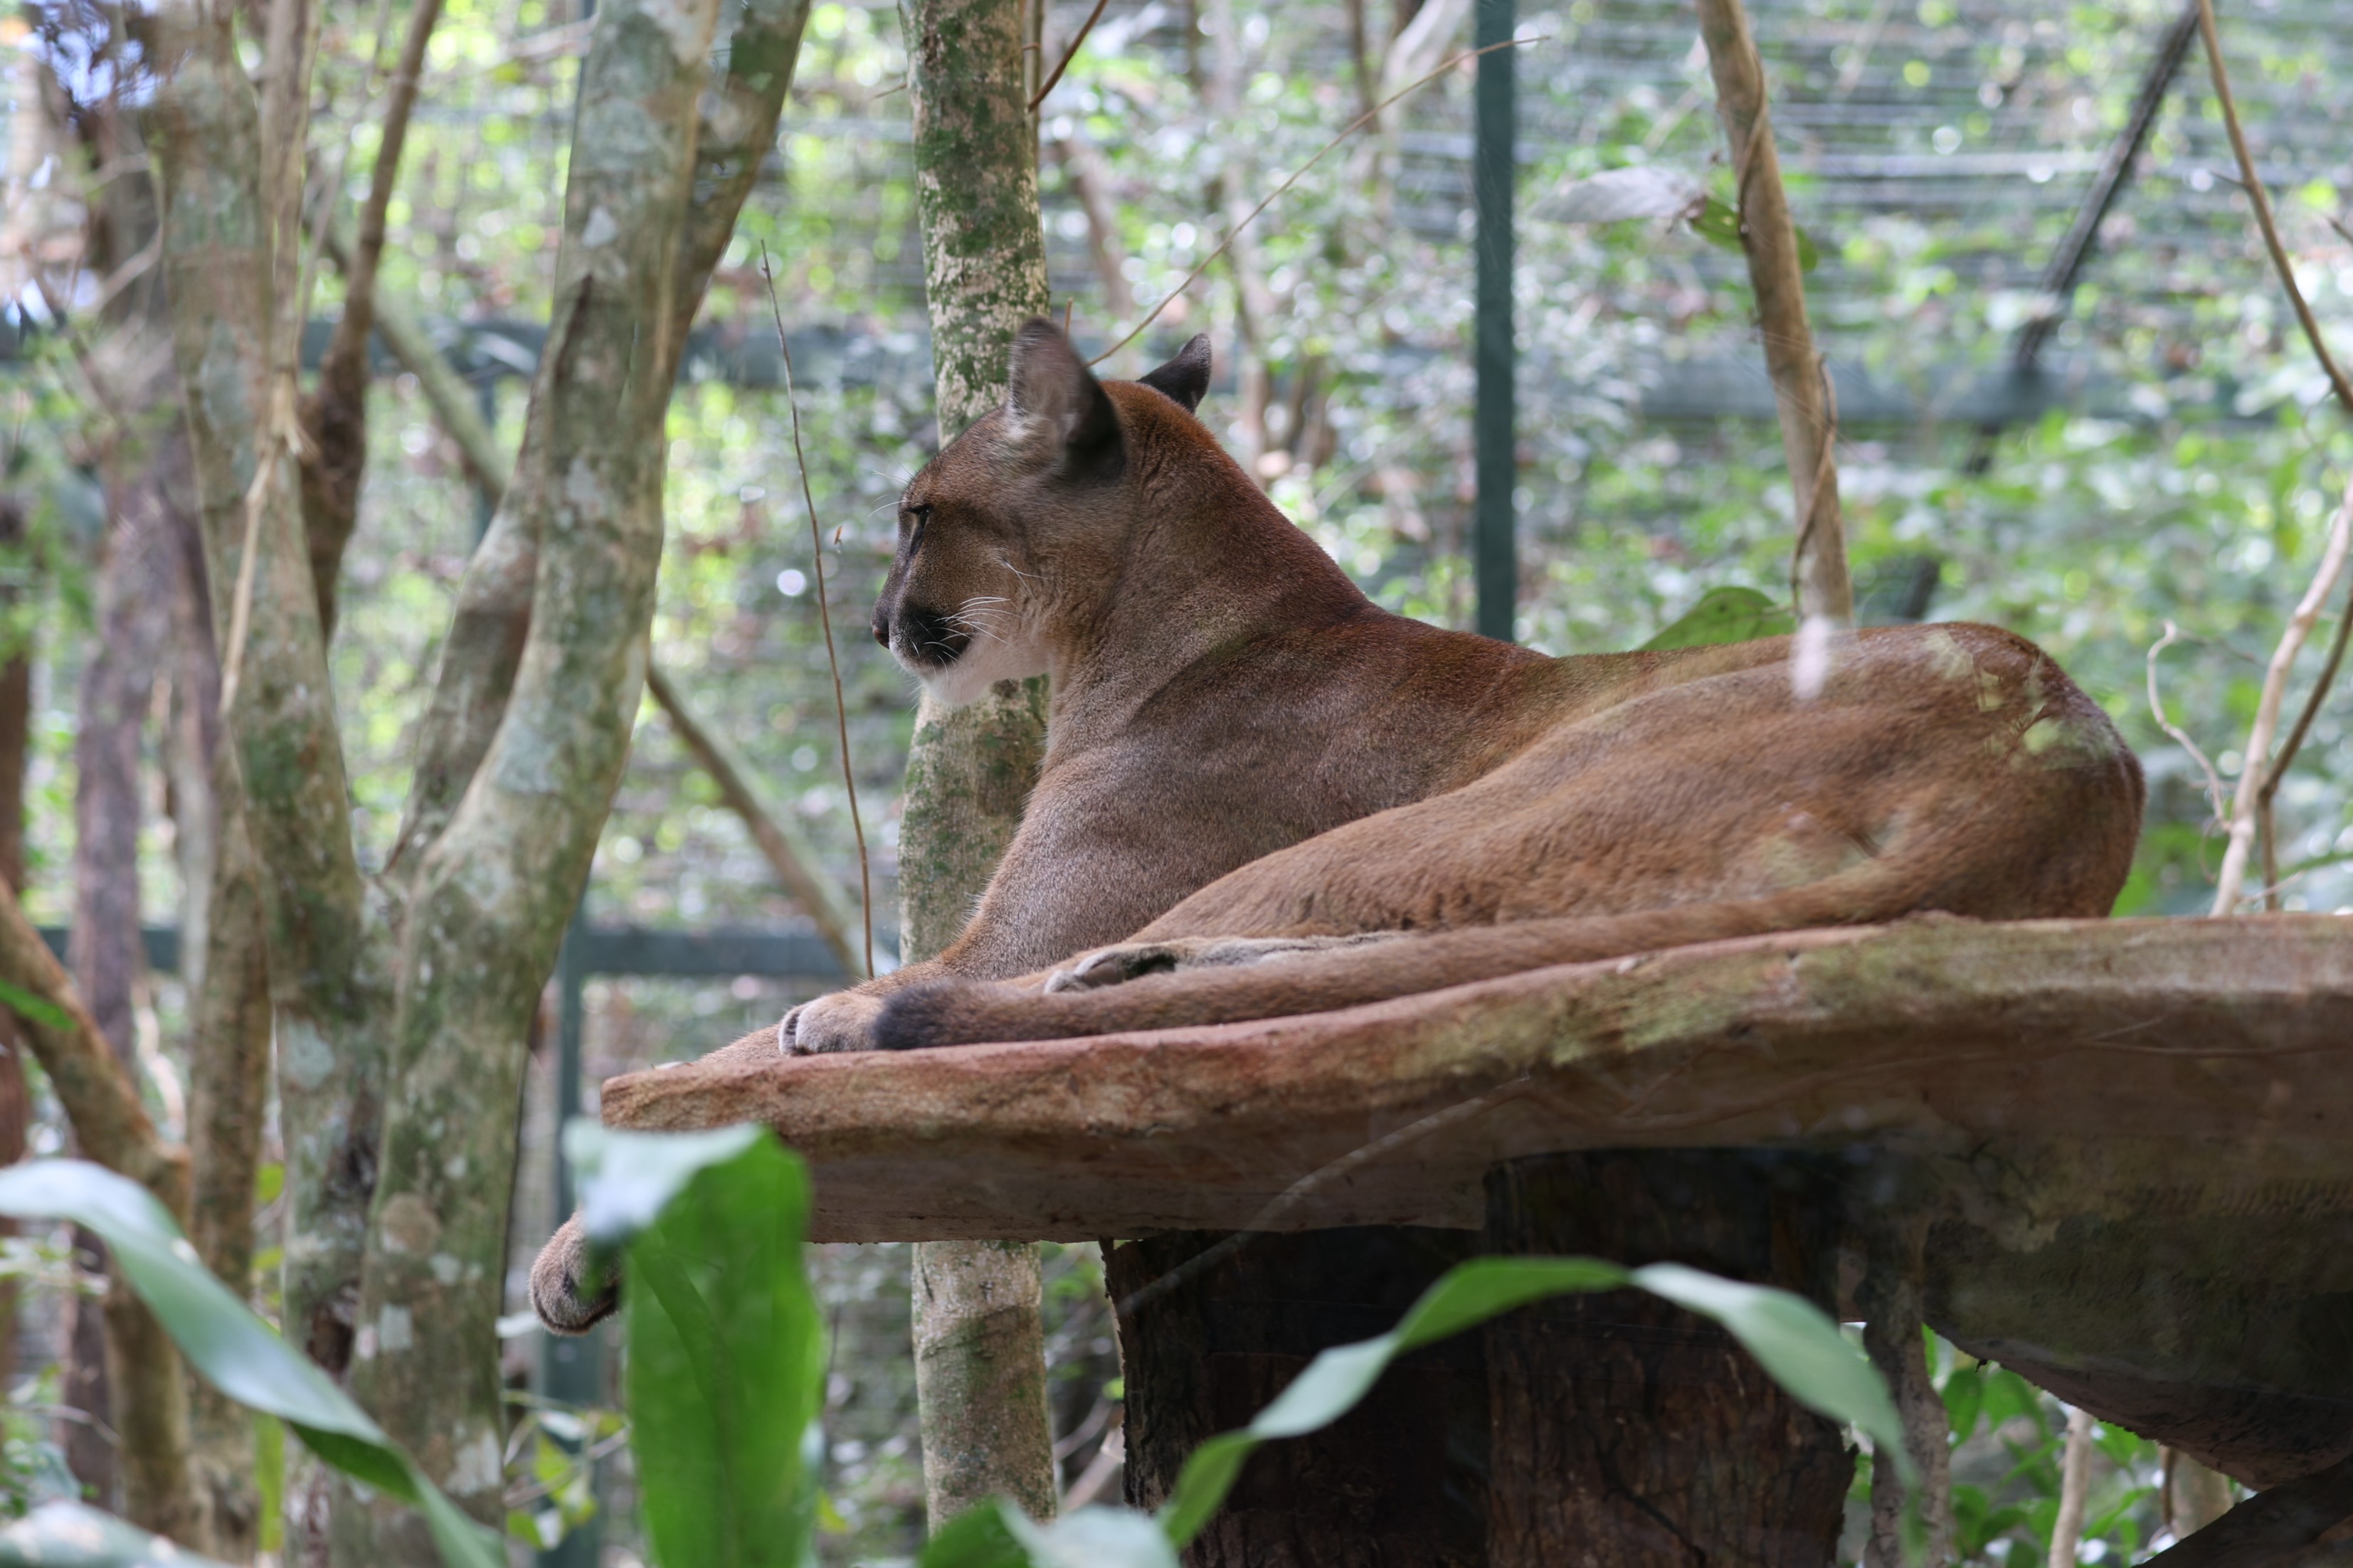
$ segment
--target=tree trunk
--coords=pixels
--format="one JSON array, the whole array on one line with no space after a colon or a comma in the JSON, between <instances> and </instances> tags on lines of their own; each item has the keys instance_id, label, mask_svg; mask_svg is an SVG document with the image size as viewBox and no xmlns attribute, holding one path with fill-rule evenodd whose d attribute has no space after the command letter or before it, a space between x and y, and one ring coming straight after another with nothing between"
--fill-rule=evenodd
<instances>
[{"instance_id":1,"label":"tree trunk","mask_svg":"<svg viewBox=\"0 0 2353 1568\"><path fill-rule=\"evenodd\" d=\"M167 435L143 472L134 455L108 465L109 523L97 575L94 634L79 686L75 743L76 781L70 963L76 988L117 1058L137 1080L134 992L142 972L138 855L142 814L140 781L143 731L168 632L171 531L168 469L176 443ZM116 1410L108 1378L106 1304L79 1295L72 1300L64 1376L64 1403L96 1418L61 1426L68 1461L78 1479L108 1508L122 1508L116 1446L103 1432L140 1419L135 1408ZM93 1267L103 1267L104 1249L93 1236L76 1231L75 1248Z\"/></svg>"},{"instance_id":2,"label":"tree trunk","mask_svg":"<svg viewBox=\"0 0 2353 1568\"><path fill-rule=\"evenodd\" d=\"M270 1072L271 1013L261 891L233 761L221 741L218 668L200 533L193 519L183 518L176 531L173 605L178 666L171 751L185 896L181 926L183 983L189 1010L187 1139L191 1162L190 1238L205 1265L242 1300L253 1290L255 1192ZM255 1479L255 1433L251 1415L201 1379L190 1379L192 1479L201 1516L196 1549L226 1562L250 1563L259 1545L260 1497Z\"/></svg>"},{"instance_id":3,"label":"tree trunk","mask_svg":"<svg viewBox=\"0 0 2353 1568\"><path fill-rule=\"evenodd\" d=\"M1835 1554L1853 1463L1839 1428L1780 1391L1724 1331L1645 1293L1630 1290L1564 1299L1509 1314L1485 1330L1493 1464L1489 1495L1488 1560L1493 1568L1540 1568L1569 1559L1597 1568L1736 1563L1762 1568L1830 1568ZM1743 1152L1674 1152L1546 1155L1513 1162L1489 1173L1486 1245L1497 1253L1592 1255L1629 1264L1670 1260L1799 1292L1827 1305L1832 1295L1840 1206L1834 1175L1808 1159Z\"/></svg>"},{"instance_id":4,"label":"tree trunk","mask_svg":"<svg viewBox=\"0 0 2353 1568\"><path fill-rule=\"evenodd\" d=\"M164 264L172 302L174 352L193 447L215 632L225 660L237 659L241 674L227 718L266 911L289 1205L284 1270L285 1333L338 1376L348 1367L367 1197L375 1165L385 1031L390 1019L390 933L368 907L350 833L348 792L295 477L284 451L273 284L281 241L263 204L261 116L236 51L228 6L174 0L157 12L159 87L148 112L149 139L164 174ZM248 538L248 495L258 495L249 624L235 637L235 594Z\"/></svg>"},{"instance_id":5,"label":"tree trunk","mask_svg":"<svg viewBox=\"0 0 2353 1568\"><path fill-rule=\"evenodd\" d=\"M1009 349L1019 324L1050 304L1037 189L1037 144L1025 95L1020 8L1015 0L902 0L941 442L1003 402ZM914 1338L929 1516L934 1529L989 1495L1008 1495L1035 1517L1052 1515L1058 1495L1047 1409L1038 1248L1018 1243L920 1243L915 1257ZM954 711L923 699L909 764L902 835L902 957L911 962L933 956L959 932L1016 828L1042 751L1044 692L1008 681L981 701Z\"/></svg>"},{"instance_id":6,"label":"tree trunk","mask_svg":"<svg viewBox=\"0 0 2353 1568\"><path fill-rule=\"evenodd\" d=\"M454 1366L440 1346L488 1346L502 1298L508 1184L526 1030L584 883L627 752L639 697L662 529L664 416L685 331L781 110L804 13L799 4L768 3L734 15L726 76L714 92L703 67L720 13L715 0L671 11L607 0L584 75L556 286L557 313L501 518L536 516L535 526L509 525L514 552L537 557L527 627L500 720L474 767L453 747L440 784L471 773L438 837L417 860L406 910L396 1054L362 1300L363 1350L354 1387L459 1503L490 1521L501 1517L503 1414L493 1353ZM427 1548L414 1514L339 1508L334 1532L339 1563L406 1562Z\"/></svg>"},{"instance_id":7,"label":"tree trunk","mask_svg":"<svg viewBox=\"0 0 2353 1568\"><path fill-rule=\"evenodd\" d=\"M24 879L25 780L31 716L31 651L28 640L10 643L0 665L0 879L10 889L22 889ZM29 1093L23 1065L24 1037L13 1014L0 1007L0 1165L13 1164L26 1153L30 1115ZM0 1280L0 1387L14 1386L19 1297L14 1280ZM21 543L24 518L15 498L0 495L0 546ZM0 1237L15 1234L15 1222L0 1222Z\"/></svg>"}]
</instances>

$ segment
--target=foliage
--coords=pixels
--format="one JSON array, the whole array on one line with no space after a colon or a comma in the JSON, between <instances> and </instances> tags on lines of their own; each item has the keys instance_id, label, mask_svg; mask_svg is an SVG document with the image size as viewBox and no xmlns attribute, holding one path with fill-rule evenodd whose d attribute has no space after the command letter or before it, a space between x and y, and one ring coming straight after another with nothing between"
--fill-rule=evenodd
<instances>
[{"instance_id":1,"label":"foliage","mask_svg":"<svg viewBox=\"0 0 2353 1568\"><path fill-rule=\"evenodd\" d=\"M448 1568L498 1568L503 1555L480 1528L466 1518L309 1358L287 1345L205 1268L170 1215L151 1194L128 1179L82 1161L43 1159L0 1171L0 1214L16 1219L71 1220L103 1238L121 1278L156 1316L187 1361L216 1388L247 1407L285 1420L320 1458L368 1486L422 1509Z\"/></svg>"},{"instance_id":2,"label":"foliage","mask_svg":"<svg viewBox=\"0 0 2353 1568\"><path fill-rule=\"evenodd\" d=\"M1795 632L1795 616L1755 589L1725 586L1707 592L1692 608L1640 647L1648 651L1739 642Z\"/></svg>"},{"instance_id":3,"label":"foliage","mask_svg":"<svg viewBox=\"0 0 2353 1568\"><path fill-rule=\"evenodd\" d=\"M566 1149L581 1172L583 1220L594 1249L625 1255L628 1404L643 1500L641 1514L656 1559L670 1568L742 1568L808 1563L817 1510L824 1354L820 1327L801 1260L809 1195L805 1168L762 1129L744 1126L700 1135L611 1132L584 1120L566 1129Z\"/></svg>"}]
</instances>

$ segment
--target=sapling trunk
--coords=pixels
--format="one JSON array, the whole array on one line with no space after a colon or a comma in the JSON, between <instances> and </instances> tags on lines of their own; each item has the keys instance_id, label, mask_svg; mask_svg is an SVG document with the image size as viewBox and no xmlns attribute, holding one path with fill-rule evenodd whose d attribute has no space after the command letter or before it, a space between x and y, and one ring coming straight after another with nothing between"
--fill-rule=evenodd
<instances>
[{"instance_id":1,"label":"sapling trunk","mask_svg":"<svg viewBox=\"0 0 2353 1568\"><path fill-rule=\"evenodd\" d=\"M1025 94L1020 9L1014 0L903 0L939 431L944 443L1004 399L1008 349L1019 324L1050 304L1037 193L1036 137ZM914 1336L928 1505L934 1530L989 1495L1009 1496L1034 1517L1052 1514L1057 1494L1046 1395L1038 1247L1013 1242L921 1243L914 1264ZM1037 681L1001 684L983 700L955 711L924 700L909 761L900 847L904 958L932 957L959 932L1016 828L1043 748L1043 692Z\"/></svg>"}]
</instances>

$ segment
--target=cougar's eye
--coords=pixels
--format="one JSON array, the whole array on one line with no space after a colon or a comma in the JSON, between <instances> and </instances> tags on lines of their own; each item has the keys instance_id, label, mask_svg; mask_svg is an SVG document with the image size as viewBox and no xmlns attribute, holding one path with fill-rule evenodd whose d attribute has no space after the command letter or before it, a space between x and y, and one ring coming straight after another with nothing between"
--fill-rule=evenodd
<instances>
[{"instance_id":1,"label":"cougar's eye","mask_svg":"<svg viewBox=\"0 0 2353 1568\"><path fill-rule=\"evenodd\" d=\"M908 521L910 530L907 547L911 553L920 547L925 529L934 509L928 503L903 507L901 512Z\"/></svg>"}]
</instances>

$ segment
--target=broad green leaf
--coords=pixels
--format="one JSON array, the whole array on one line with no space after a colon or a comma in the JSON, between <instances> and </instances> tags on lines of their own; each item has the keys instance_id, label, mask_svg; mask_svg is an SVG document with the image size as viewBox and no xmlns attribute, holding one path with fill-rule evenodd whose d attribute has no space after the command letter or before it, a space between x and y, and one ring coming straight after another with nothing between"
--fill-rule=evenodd
<instances>
[{"instance_id":1,"label":"broad green leaf","mask_svg":"<svg viewBox=\"0 0 2353 1568\"><path fill-rule=\"evenodd\" d=\"M1943 1391L1943 1397L1954 1442L1965 1441L1974 1435L1984 1403L1984 1382L1982 1370L1977 1367L1956 1369L1947 1379Z\"/></svg>"},{"instance_id":2,"label":"broad green leaf","mask_svg":"<svg viewBox=\"0 0 2353 1568\"><path fill-rule=\"evenodd\" d=\"M763 1129L748 1124L694 1133L628 1133L609 1131L585 1118L569 1122L563 1135L566 1157L579 1176L582 1223L592 1244L600 1247L619 1246L646 1230L673 1198L699 1173L733 1159L763 1138Z\"/></svg>"},{"instance_id":3,"label":"broad green leaf","mask_svg":"<svg viewBox=\"0 0 2353 1568\"><path fill-rule=\"evenodd\" d=\"M22 1017L54 1027L61 1028L72 1026L72 1018L66 1011L54 1004L17 985L0 980L0 1002Z\"/></svg>"},{"instance_id":4,"label":"broad green leaf","mask_svg":"<svg viewBox=\"0 0 2353 1568\"><path fill-rule=\"evenodd\" d=\"M0 1566L36 1565L58 1568L225 1568L216 1559L198 1557L161 1536L153 1535L105 1512L74 1501L54 1500L34 1509L26 1517L0 1531Z\"/></svg>"},{"instance_id":5,"label":"broad green leaf","mask_svg":"<svg viewBox=\"0 0 2353 1568\"><path fill-rule=\"evenodd\" d=\"M668 1568L794 1568L813 1562L824 1357L819 1315L802 1267L802 1248L810 1199L805 1168L762 1128L681 1135L617 1132L578 1121L566 1129L565 1145L582 1173L582 1205L593 1240L625 1247L628 1399L645 1527L656 1559Z\"/></svg>"},{"instance_id":6,"label":"broad green leaf","mask_svg":"<svg viewBox=\"0 0 2353 1568\"><path fill-rule=\"evenodd\" d=\"M75 1160L42 1160L0 1170L0 1215L30 1220L71 1220L101 1237L122 1277L164 1327L186 1360L224 1394L248 1407L287 1422L320 1458L372 1488L420 1508L449 1568L502 1568L505 1554L494 1537L462 1513L316 1364L284 1342L205 1268L168 1212L143 1186L97 1165Z\"/></svg>"},{"instance_id":7,"label":"broad green leaf","mask_svg":"<svg viewBox=\"0 0 2353 1568\"><path fill-rule=\"evenodd\" d=\"M928 1542L919 1560L920 1568L1177 1568L1176 1550L1155 1520L1135 1510L1092 1506L1043 1524L1029 1520L1016 1505L997 1498L959 1516Z\"/></svg>"},{"instance_id":8,"label":"broad green leaf","mask_svg":"<svg viewBox=\"0 0 2353 1568\"><path fill-rule=\"evenodd\" d=\"M1152 1517L1124 1508L1084 1507L1043 1527L1029 1520L1017 1509L999 1503L1006 1525L1037 1568L1179 1568L1176 1550Z\"/></svg>"},{"instance_id":9,"label":"broad green leaf","mask_svg":"<svg viewBox=\"0 0 2353 1568\"><path fill-rule=\"evenodd\" d=\"M1694 232L1720 247L1737 252L1745 252L1738 214L1728 203L1709 195L1688 220ZM1811 273L1819 264L1820 247L1804 227L1793 225L1794 237L1801 272Z\"/></svg>"},{"instance_id":10,"label":"broad green leaf","mask_svg":"<svg viewBox=\"0 0 2353 1568\"><path fill-rule=\"evenodd\" d=\"M1873 1438L1875 1453L1894 1458L1907 1485L1917 1481L1900 1419L1881 1375L1816 1307L1789 1292L1727 1279L1678 1264L1660 1263L1632 1269L1632 1283L1725 1328L1790 1396L1829 1419L1857 1427Z\"/></svg>"},{"instance_id":11,"label":"broad green leaf","mask_svg":"<svg viewBox=\"0 0 2353 1568\"><path fill-rule=\"evenodd\" d=\"M960 1514L929 1539L918 1559L920 1568L1029 1568L1032 1561L1021 1540L1015 1536L1008 1521L1021 1510L1004 1500L998 1498Z\"/></svg>"},{"instance_id":12,"label":"broad green leaf","mask_svg":"<svg viewBox=\"0 0 2353 1568\"><path fill-rule=\"evenodd\" d=\"M1793 633L1796 629L1796 616L1760 592L1746 587L1728 586L1709 590L1691 609L1641 646L1641 651L1659 651L1693 647L1731 644Z\"/></svg>"}]
</instances>

